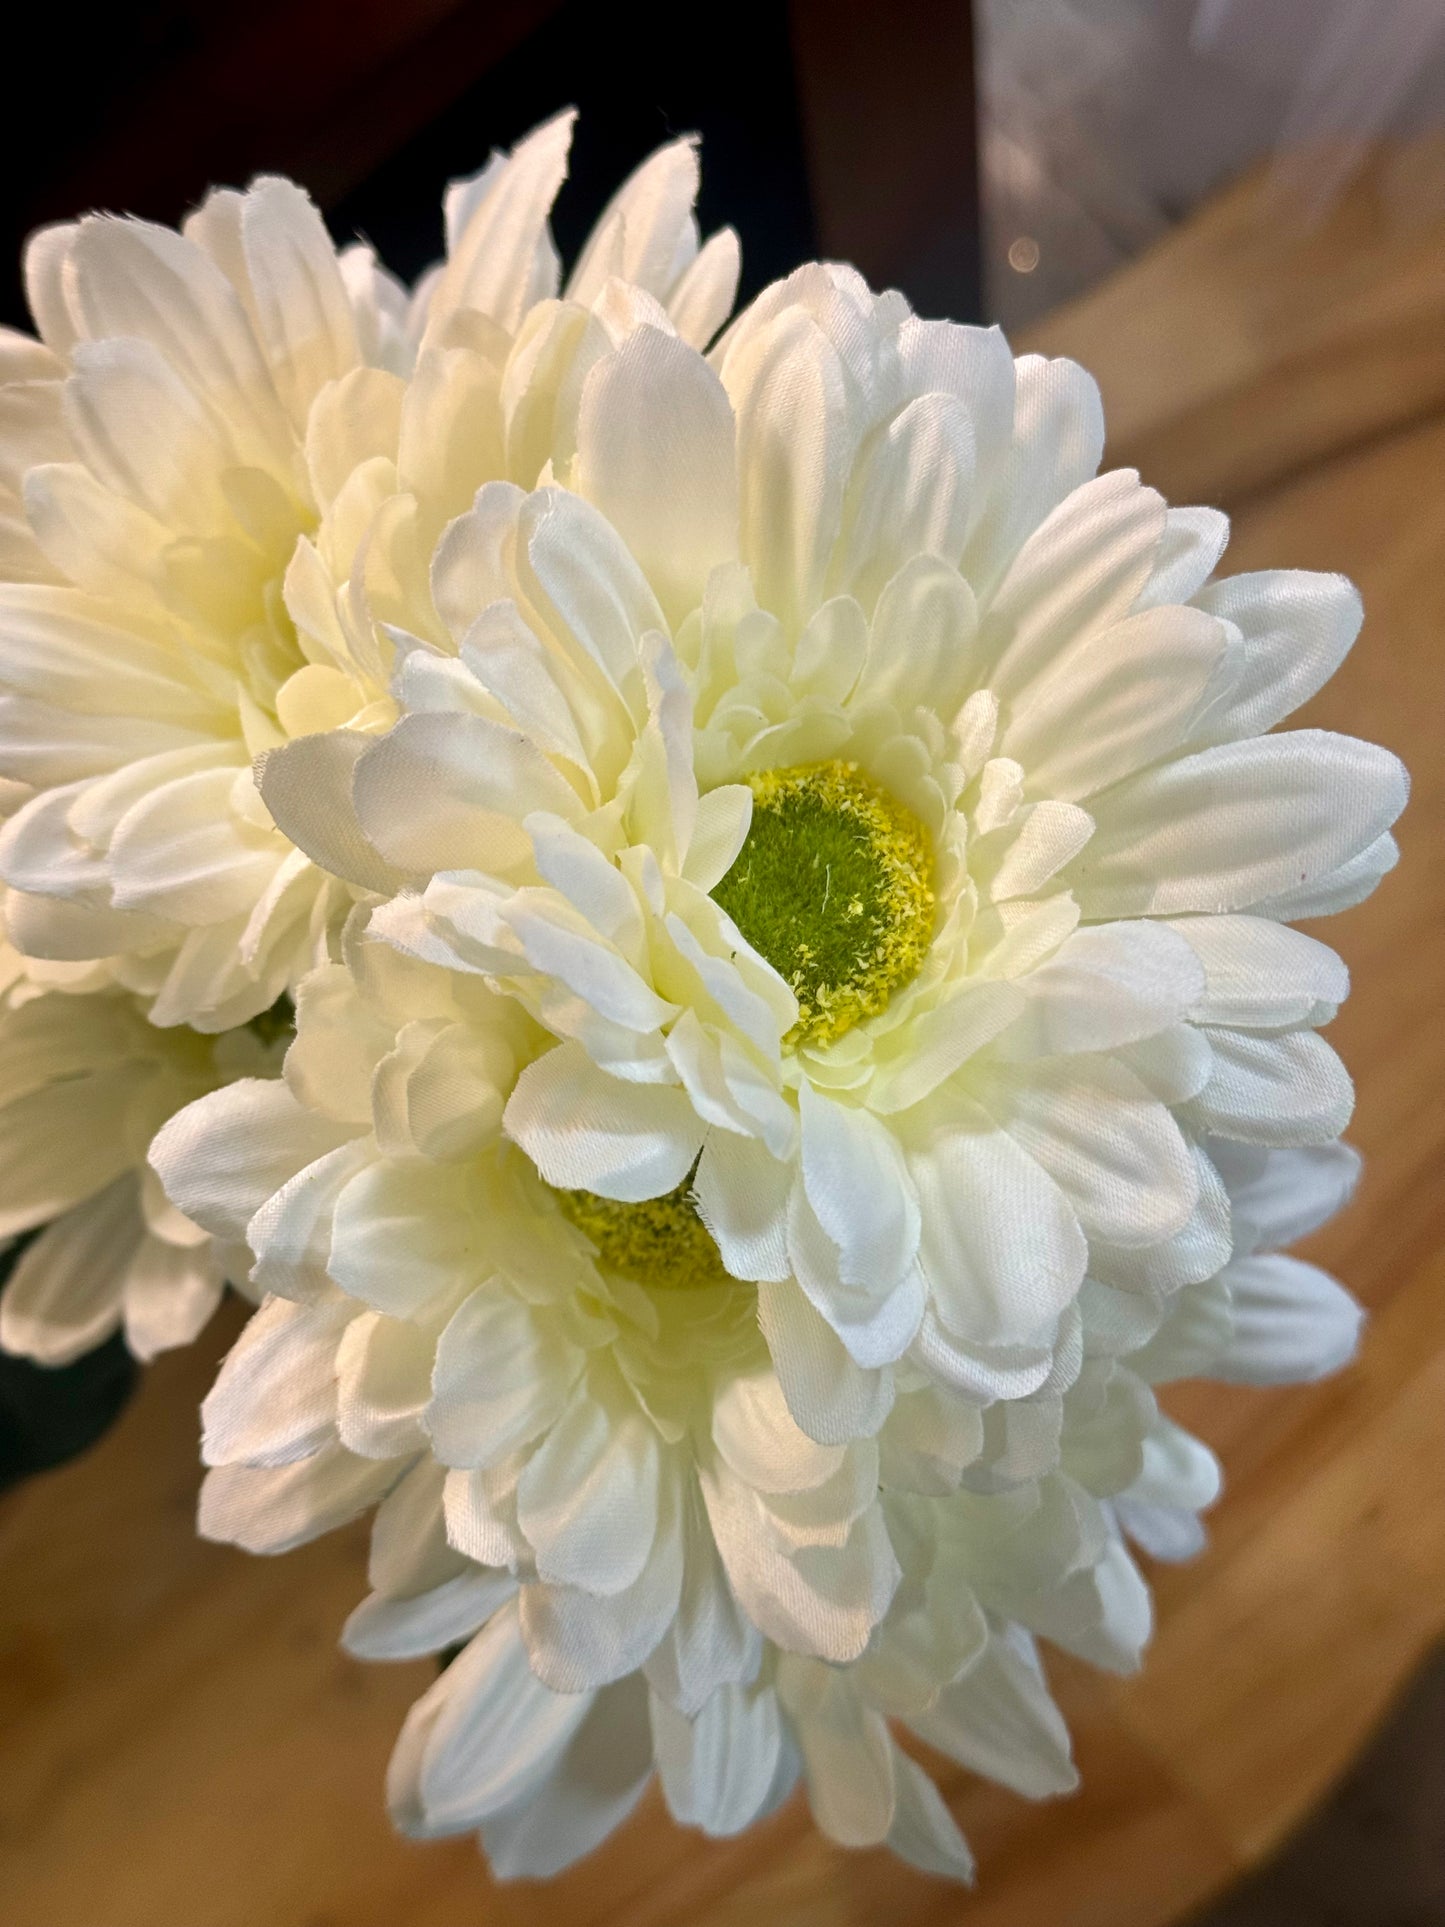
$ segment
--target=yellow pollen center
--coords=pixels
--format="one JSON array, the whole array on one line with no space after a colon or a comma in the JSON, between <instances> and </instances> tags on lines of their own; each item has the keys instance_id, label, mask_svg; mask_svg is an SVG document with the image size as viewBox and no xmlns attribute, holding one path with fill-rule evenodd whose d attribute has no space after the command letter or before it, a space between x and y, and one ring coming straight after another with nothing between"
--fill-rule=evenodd
<instances>
[{"instance_id":1,"label":"yellow pollen center","mask_svg":"<svg viewBox=\"0 0 1445 1927\"><path fill-rule=\"evenodd\" d=\"M739 856L712 894L749 942L788 982L798 1000L799 1018L785 1042L825 1045L885 1007L893 993L917 973L927 952L934 926L933 856L927 832L913 813L871 781L851 762L837 760L759 774L747 779L755 797L751 825Z\"/></svg>"},{"instance_id":2,"label":"yellow pollen center","mask_svg":"<svg viewBox=\"0 0 1445 1927\"><path fill-rule=\"evenodd\" d=\"M715 1243L698 1214L692 1199L691 1175L669 1193L641 1202L620 1202L583 1190L559 1190L554 1192L565 1216L592 1241L602 1263L639 1283L653 1287L684 1288L738 1284L725 1269Z\"/></svg>"}]
</instances>

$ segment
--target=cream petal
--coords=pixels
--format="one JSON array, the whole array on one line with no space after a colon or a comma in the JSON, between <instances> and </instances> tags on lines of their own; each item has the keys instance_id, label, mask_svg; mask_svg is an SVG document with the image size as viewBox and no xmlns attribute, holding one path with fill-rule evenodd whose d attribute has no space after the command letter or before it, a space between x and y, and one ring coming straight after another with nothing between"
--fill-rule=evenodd
<instances>
[{"instance_id":1,"label":"cream petal","mask_svg":"<svg viewBox=\"0 0 1445 1927\"><path fill-rule=\"evenodd\" d=\"M705 350L729 316L736 298L741 271L740 244L736 232L728 226L713 233L678 279L666 299L667 312L680 339L701 351Z\"/></svg>"},{"instance_id":2,"label":"cream petal","mask_svg":"<svg viewBox=\"0 0 1445 1927\"><path fill-rule=\"evenodd\" d=\"M569 1340L543 1322L543 1315L514 1297L498 1279L471 1293L456 1310L437 1341L431 1401L423 1417L436 1451L448 1465L465 1468L494 1466L557 1423L583 1366L583 1355Z\"/></svg>"},{"instance_id":3,"label":"cream petal","mask_svg":"<svg viewBox=\"0 0 1445 1927\"><path fill-rule=\"evenodd\" d=\"M225 767L198 772L161 785L126 811L112 835L108 859L116 908L169 918L191 925L207 925L246 913L265 890L286 853L278 838L257 835L237 818L232 805L239 772Z\"/></svg>"},{"instance_id":4,"label":"cream petal","mask_svg":"<svg viewBox=\"0 0 1445 1927\"><path fill-rule=\"evenodd\" d=\"M631 174L605 208L591 232L565 290L568 300L590 305L602 291L606 281L614 276L664 298L681 267L696 253L697 241L693 213L700 177L696 136L689 136L658 148Z\"/></svg>"},{"instance_id":5,"label":"cream petal","mask_svg":"<svg viewBox=\"0 0 1445 1927\"><path fill-rule=\"evenodd\" d=\"M1241 637L1240 673L1227 706L1209 716L1200 740L1218 742L1264 734L1308 699L1334 674L1355 640L1364 617L1359 593L1344 576L1280 569L1229 577L1209 585L1195 596L1197 606L1235 626Z\"/></svg>"},{"instance_id":6,"label":"cream petal","mask_svg":"<svg viewBox=\"0 0 1445 1927\"><path fill-rule=\"evenodd\" d=\"M684 1093L673 1088L625 1083L597 1069L578 1044L561 1044L525 1068L517 1082L504 1114L505 1129L536 1165L546 1182L560 1189L584 1189L627 1202L660 1196L685 1180L702 1148L704 1131Z\"/></svg>"},{"instance_id":7,"label":"cream petal","mask_svg":"<svg viewBox=\"0 0 1445 1927\"><path fill-rule=\"evenodd\" d=\"M743 1831L765 1807L779 1764L784 1740L776 1695L768 1688L755 1691L731 1684L719 1688L690 1719L654 1695L651 1705L652 1742L668 1811L678 1823L695 1826L710 1838L729 1837Z\"/></svg>"},{"instance_id":8,"label":"cream petal","mask_svg":"<svg viewBox=\"0 0 1445 1927\"><path fill-rule=\"evenodd\" d=\"M528 305L555 292L556 259L547 234L547 216L566 173L575 112L570 110L539 126L515 147L499 168L494 163L452 202L456 229L445 270L430 298L426 339L436 339L459 310L475 310L514 334Z\"/></svg>"},{"instance_id":9,"label":"cream petal","mask_svg":"<svg viewBox=\"0 0 1445 1927\"><path fill-rule=\"evenodd\" d=\"M480 1837L495 1879L549 1879L593 1851L632 1813L652 1777L653 1759L646 1695L639 1679L625 1679L598 1692L586 1716L538 1790L484 1820Z\"/></svg>"},{"instance_id":10,"label":"cream petal","mask_svg":"<svg viewBox=\"0 0 1445 1927\"><path fill-rule=\"evenodd\" d=\"M371 1594L347 1618L340 1638L344 1649L359 1659L396 1661L427 1657L467 1640L516 1594L516 1580L509 1574L471 1567L428 1591L403 1600L378 1593Z\"/></svg>"},{"instance_id":11,"label":"cream petal","mask_svg":"<svg viewBox=\"0 0 1445 1927\"><path fill-rule=\"evenodd\" d=\"M128 1347L140 1359L147 1362L162 1351L191 1343L220 1304L224 1289L221 1265L208 1240L197 1246L176 1245L154 1235L146 1235L126 1271L124 1289L124 1325Z\"/></svg>"},{"instance_id":12,"label":"cream petal","mask_svg":"<svg viewBox=\"0 0 1445 1927\"><path fill-rule=\"evenodd\" d=\"M853 433L843 366L822 329L805 311L787 310L724 359L722 375L736 413L742 555L751 568L760 603L789 624L801 624L822 600L826 569L841 520L848 457Z\"/></svg>"},{"instance_id":13,"label":"cream petal","mask_svg":"<svg viewBox=\"0 0 1445 1927\"><path fill-rule=\"evenodd\" d=\"M995 1127L974 1105L950 1106L950 1125L965 1127L938 1131L927 1145L909 1152L909 1168L919 1196L923 1224L920 1258L937 1316L955 1335L982 1347L1034 1343L1079 1292L1089 1251L1078 1219L1061 1189L1012 1137Z\"/></svg>"},{"instance_id":14,"label":"cream petal","mask_svg":"<svg viewBox=\"0 0 1445 1927\"><path fill-rule=\"evenodd\" d=\"M352 790L357 763L374 744L375 738L348 730L308 736L273 751L260 760L258 780L261 796L281 831L325 871L381 896L391 896L401 887L405 877L374 849L357 819Z\"/></svg>"},{"instance_id":15,"label":"cream petal","mask_svg":"<svg viewBox=\"0 0 1445 1927\"><path fill-rule=\"evenodd\" d=\"M382 1496L405 1467L395 1461L377 1462L355 1457L338 1444L327 1446L313 1456L279 1468L230 1465L210 1469L202 1485L198 1521L200 1536L268 1556L292 1550L351 1520Z\"/></svg>"},{"instance_id":16,"label":"cream petal","mask_svg":"<svg viewBox=\"0 0 1445 1927\"><path fill-rule=\"evenodd\" d=\"M855 1363L843 1341L791 1279L760 1282L758 1296L759 1320L790 1410L799 1427L822 1444L844 1444L856 1437L872 1436L884 1422L894 1398L893 1376L888 1367L866 1369Z\"/></svg>"},{"instance_id":17,"label":"cream petal","mask_svg":"<svg viewBox=\"0 0 1445 1927\"><path fill-rule=\"evenodd\" d=\"M96 1194L58 1217L21 1255L0 1298L0 1347L48 1366L64 1366L102 1342L121 1324L126 1267L142 1235L134 1176L127 1172Z\"/></svg>"},{"instance_id":18,"label":"cream petal","mask_svg":"<svg viewBox=\"0 0 1445 1927\"><path fill-rule=\"evenodd\" d=\"M87 334L92 338L137 337L158 348L186 384L222 411L246 459L284 470L290 441L280 403L241 302L228 280L200 248L169 230L141 221L92 216L80 224L72 256L76 302Z\"/></svg>"},{"instance_id":19,"label":"cream petal","mask_svg":"<svg viewBox=\"0 0 1445 1927\"><path fill-rule=\"evenodd\" d=\"M518 1484L518 1523L533 1547L539 1579L602 1594L618 1594L637 1581L650 1555L658 1530L661 1468L657 1431L620 1386L606 1397L594 1375L580 1385L534 1450Z\"/></svg>"},{"instance_id":20,"label":"cream petal","mask_svg":"<svg viewBox=\"0 0 1445 1927\"><path fill-rule=\"evenodd\" d=\"M643 568L664 610L677 622L700 603L709 569L736 556L738 539L738 484L733 452L734 428L731 406L721 381L696 351L653 328L641 328L591 369L583 389L573 485L611 521Z\"/></svg>"},{"instance_id":21,"label":"cream petal","mask_svg":"<svg viewBox=\"0 0 1445 1927\"><path fill-rule=\"evenodd\" d=\"M364 1312L352 1319L342 1334L335 1353L336 1427L342 1444L360 1456L377 1459L392 1458L424 1447L428 1440L421 1421L432 1392L431 1378L435 1346L433 1334L409 1323Z\"/></svg>"},{"instance_id":22,"label":"cream petal","mask_svg":"<svg viewBox=\"0 0 1445 1927\"><path fill-rule=\"evenodd\" d=\"M1228 1343L1210 1364L1211 1375L1226 1381L1258 1385L1311 1382L1341 1369L1356 1353L1364 1317L1363 1308L1328 1274L1299 1260L1276 1255L1256 1255L1234 1261L1224 1274L1229 1286L1232 1327Z\"/></svg>"},{"instance_id":23,"label":"cream petal","mask_svg":"<svg viewBox=\"0 0 1445 1927\"><path fill-rule=\"evenodd\" d=\"M283 402L297 428L304 426L312 400L327 382L341 378L358 365L360 354L352 308L333 247L320 214L304 191L289 181L273 176L257 177L241 201L241 233L260 342Z\"/></svg>"},{"instance_id":24,"label":"cream petal","mask_svg":"<svg viewBox=\"0 0 1445 1927\"><path fill-rule=\"evenodd\" d=\"M1350 1120L1354 1096L1351 1080L1334 1050L1313 1031L1296 1031L1273 1036L1210 1028L1206 1033L1214 1053L1214 1071L1204 1090L1183 1109L1183 1116L1199 1129L1247 1142L1266 1145L1325 1144L1337 1137Z\"/></svg>"},{"instance_id":25,"label":"cream petal","mask_svg":"<svg viewBox=\"0 0 1445 1927\"><path fill-rule=\"evenodd\" d=\"M935 1709L908 1722L919 1736L962 1765L998 1781L1029 1798L1044 1798L1073 1790L1079 1780L1070 1757L1068 1736L1061 1714L1049 1695L1031 1639L1018 1631L995 1636L984 1656L955 1684L945 1689Z\"/></svg>"},{"instance_id":26,"label":"cream petal","mask_svg":"<svg viewBox=\"0 0 1445 1927\"><path fill-rule=\"evenodd\" d=\"M311 1457L336 1438L336 1364L338 1343L357 1310L344 1301L312 1306L271 1298L251 1318L220 1368L220 1373L202 1405L203 1432L202 1459L209 1466L240 1464L275 1467ZM274 1396L275 1387L285 1387L285 1397Z\"/></svg>"},{"instance_id":27,"label":"cream petal","mask_svg":"<svg viewBox=\"0 0 1445 1927\"><path fill-rule=\"evenodd\" d=\"M1121 1063L1105 1057L1042 1060L992 1073L977 1094L992 1117L1037 1161L1067 1196L1086 1232L1122 1245L1148 1245L1169 1237L1186 1223L1198 1199L1200 1181L1190 1152L1172 1116Z\"/></svg>"},{"instance_id":28,"label":"cream petal","mask_svg":"<svg viewBox=\"0 0 1445 1927\"><path fill-rule=\"evenodd\" d=\"M283 1183L351 1135L331 1121L309 1114L280 1081L243 1079L184 1108L163 1127L150 1146L149 1159L173 1203L213 1235L232 1243L244 1240L249 1221Z\"/></svg>"},{"instance_id":29,"label":"cream petal","mask_svg":"<svg viewBox=\"0 0 1445 1927\"><path fill-rule=\"evenodd\" d=\"M504 874L525 865L532 852L521 820L535 809L574 819L581 813L575 793L539 751L523 737L478 715L432 713L405 717L358 759L352 783L357 819L376 851L402 871L422 875L450 869L473 869Z\"/></svg>"},{"instance_id":30,"label":"cream petal","mask_svg":"<svg viewBox=\"0 0 1445 1927\"><path fill-rule=\"evenodd\" d=\"M1263 897L1321 876L1373 844L1404 807L1407 784L1403 768L1390 752L1350 738L1310 729L1213 747L1129 779L1093 799L1096 835L1065 877L1089 919L1241 910Z\"/></svg>"}]
</instances>

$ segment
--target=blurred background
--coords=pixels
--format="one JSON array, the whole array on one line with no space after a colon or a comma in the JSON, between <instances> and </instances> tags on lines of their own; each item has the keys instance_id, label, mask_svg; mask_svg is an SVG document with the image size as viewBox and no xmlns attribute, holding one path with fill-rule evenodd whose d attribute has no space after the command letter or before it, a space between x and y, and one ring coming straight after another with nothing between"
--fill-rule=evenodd
<instances>
[{"instance_id":1,"label":"blurred background","mask_svg":"<svg viewBox=\"0 0 1445 1927\"><path fill-rule=\"evenodd\" d=\"M441 252L440 189L568 102L583 110L555 232L565 261L622 175L671 134L703 135L702 228L731 222L743 236L744 299L810 255L846 258L929 313L1001 321L1019 346L1078 356L1102 381L1113 463L1131 463L1175 500L1215 500L1235 514L1231 567L1340 567L1360 580L1370 617L1360 650L1308 718L1386 741L1416 772L1400 875L1330 932L1359 982L1334 1037L1360 1083L1355 1137L1370 1161L1361 1199L1311 1247L1372 1307L1363 1362L1334 1385L1265 1394L1183 1388L1179 1411L1223 1452L1230 1482L1207 1555L1190 1570L1157 1573L1161 1624L1151 1665L1132 1683L1058 1670L1086 1784L1076 1800L1042 1811L942 1775L980 1857L982 1891L970 1902L873 1858L830 1855L792 1807L743 1845L706 1845L672 1832L656 1804L578 1875L552 1889L492 1891L467 1841L418 1851L389 1836L380 1793L385 1752L419 1676L341 1660L333 1634L359 1589L360 1540L344 1534L273 1566L194 1541L195 1406L236 1321L155 1367L125 1405L133 1373L114 1347L62 1375L0 1366L0 1627L0 1917L21 1927L456 1927L459 1922L732 1923L766 1905L788 1923L969 1921L974 1926L1445 1927L1445 1380L1445 877L1438 826L1445 762L1445 0L974 0L736 0L723 11L568 0L182 0L171 5L29 8L7 27L10 110L0 127L0 320L26 326L18 252L31 227L97 206L174 222L208 187L276 169L307 185L341 240L361 232L408 279Z\"/></svg>"}]
</instances>

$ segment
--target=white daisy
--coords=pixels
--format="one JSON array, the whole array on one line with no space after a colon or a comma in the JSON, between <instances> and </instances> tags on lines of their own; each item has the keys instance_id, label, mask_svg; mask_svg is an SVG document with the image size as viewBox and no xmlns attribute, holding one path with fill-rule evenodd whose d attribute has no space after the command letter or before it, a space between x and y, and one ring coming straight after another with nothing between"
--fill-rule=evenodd
<instances>
[{"instance_id":1,"label":"white daisy","mask_svg":"<svg viewBox=\"0 0 1445 1927\"><path fill-rule=\"evenodd\" d=\"M808 268L765 293L707 358L653 318L592 364L551 445L552 486L488 485L445 532L397 639L399 722L380 737L314 736L268 758L261 788L286 831L323 866L386 896L372 935L502 989L557 1041L522 1071L505 1123L548 1184L648 1214L682 1187L733 1278L757 1283L761 1323L795 1419L830 1444L874 1425L903 1362L970 1398L1023 1397L1045 1382L1077 1340L1083 1284L1155 1299L1217 1274L1232 1249L1227 1187L1208 1141L1283 1146L1332 1143L1350 1115L1349 1078L1317 1033L1347 989L1334 954L1284 921L1356 902L1389 866L1405 777L1386 751L1318 731L1264 734L1331 673L1358 630L1358 599L1342 579L1284 572L1212 581L1227 530L1213 511L1171 510L1130 471L1095 476L1103 436L1094 384L1073 364L1011 359L998 333L922 321L845 270Z\"/></svg>"},{"instance_id":2,"label":"white daisy","mask_svg":"<svg viewBox=\"0 0 1445 1927\"><path fill-rule=\"evenodd\" d=\"M640 1212L548 1186L502 1128L511 1094L551 1038L512 998L364 939L356 912L343 961L303 982L284 1082L240 1081L197 1102L161 1130L152 1153L172 1199L228 1248L250 1247L253 1290L271 1293L238 1342L206 1403L202 1530L259 1552L280 1552L375 1505L370 1595L348 1622L347 1645L362 1657L404 1659L466 1643L466 1651L411 1712L391 1769L395 1820L419 1835L478 1829L499 1873L546 1874L589 1850L629 1812L655 1766L675 1816L712 1833L738 1832L804 1777L819 1825L842 1845L888 1843L917 1863L966 1878L970 1859L934 1788L889 1735L896 1719L956 1758L1035 1798L1073 1785L1067 1738L1033 1650L1039 1633L1101 1666L1131 1668L1149 1629L1149 1599L1120 1535L1131 1502L1182 1520L1213 1495L1210 1456L1164 1421L1117 1335L1077 1338L1030 1397L984 1407L901 1365L894 1396L845 1440L822 1445L795 1424L758 1327L756 1292L730 1278L683 1195Z\"/></svg>"},{"instance_id":3,"label":"white daisy","mask_svg":"<svg viewBox=\"0 0 1445 1927\"><path fill-rule=\"evenodd\" d=\"M565 173L572 116L563 115L447 194L448 261L409 297L362 247L337 254L306 195L279 178L212 194L179 233L99 215L36 234L27 253L27 283L40 338L0 337L0 778L34 791L0 835L13 938L32 957L107 961L115 979L145 999L153 1022L220 1030L257 1014L320 958L351 891L317 871L276 828L251 779L253 757L295 737L343 723L370 729L390 720L389 655L359 603L386 608L389 590L486 478L535 480L570 371L609 346L627 308L671 319L685 337L705 341L727 315L737 280L736 240L724 232L700 251L691 206L698 173L692 144L674 143L641 168L605 213L561 301L547 212Z\"/></svg>"},{"instance_id":4,"label":"white daisy","mask_svg":"<svg viewBox=\"0 0 1445 1927\"><path fill-rule=\"evenodd\" d=\"M143 1360L194 1338L221 1298L225 1257L203 1229L169 1203L146 1159L151 1139L160 1124L204 1093L233 1078L275 1075L284 1024L263 1019L218 1037L152 1026L134 996L113 987L89 995L42 989L21 980L0 1017L0 1239L35 1231L0 1296L0 1347L50 1365L66 1364L121 1329L132 1353Z\"/></svg>"}]
</instances>

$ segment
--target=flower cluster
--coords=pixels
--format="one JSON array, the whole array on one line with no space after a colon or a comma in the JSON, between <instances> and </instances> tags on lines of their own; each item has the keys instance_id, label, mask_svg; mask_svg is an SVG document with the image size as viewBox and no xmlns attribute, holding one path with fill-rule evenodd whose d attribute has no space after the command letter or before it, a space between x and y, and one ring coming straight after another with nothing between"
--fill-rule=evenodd
<instances>
[{"instance_id":1,"label":"flower cluster","mask_svg":"<svg viewBox=\"0 0 1445 1927\"><path fill-rule=\"evenodd\" d=\"M698 242L692 146L664 148L618 194L561 294L546 216L566 163L565 117L450 193L448 262L406 297L362 250L336 257L303 197L280 181L211 197L182 237L106 220L38 237L21 483L0 620L0 775L25 786L0 842L18 981L59 985L6 1017L29 1085L0 1115L21 1130L118 1074L99 1027L124 1033L123 1122L63 1195L36 1179L12 1221L85 1215L2 1332L22 1344L60 1299L81 1241L141 1196L150 1233L122 1295L131 1336L157 1330L155 1238L183 1237L261 1301L205 1404L203 1532L274 1553L374 1507L369 1592L344 1634L363 1657L459 1652L405 1722L389 1775L395 1821L421 1836L476 1829L499 1874L547 1875L595 1847L658 1775L672 1814L714 1836L739 1832L801 1782L825 1833L966 1879L969 1849L897 1728L1031 1797L1066 1790L1074 1774L1035 1640L1120 1671L1138 1664L1151 1606L1129 1542L1162 1559L1196 1551L1218 1466L1158 1408L1155 1387L1187 1375L1276 1383L1333 1370L1353 1352L1359 1311L1334 1280L1279 1250L1332 1213L1353 1185L1349 1078L1319 1034L1348 988L1334 953L1289 924L1360 901L1390 865L1404 776L1383 750L1279 723L1334 671L1360 625L1348 583L1295 572L1216 578L1228 528L1212 510L1172 510L1131 471L1103 473L1099 398L1080 368L1011 354L997 332L923 320L843 267L805 266L733 319L736 242ZM283 995L295 1003L282 1075L252 1031Z\"/></svg>"}]
</instances>

